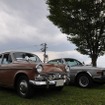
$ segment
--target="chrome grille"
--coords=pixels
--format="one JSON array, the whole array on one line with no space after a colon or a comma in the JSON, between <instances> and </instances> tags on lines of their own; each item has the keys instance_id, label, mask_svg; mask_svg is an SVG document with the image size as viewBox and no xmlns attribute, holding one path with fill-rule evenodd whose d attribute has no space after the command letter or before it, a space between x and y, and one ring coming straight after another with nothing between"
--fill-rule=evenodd
<instances>
[{"instance_id":1,"label":"chrome grille","mask_svg":"<svg viewBox=\"0 0 105 105\"><path fill-rule=\"evenodd\" d=\"M64 75L59 73L54 73L56 74L52 74L48 75L48 79L51 80L59 79L64 78Z\"/></svg>"}]
</instances>

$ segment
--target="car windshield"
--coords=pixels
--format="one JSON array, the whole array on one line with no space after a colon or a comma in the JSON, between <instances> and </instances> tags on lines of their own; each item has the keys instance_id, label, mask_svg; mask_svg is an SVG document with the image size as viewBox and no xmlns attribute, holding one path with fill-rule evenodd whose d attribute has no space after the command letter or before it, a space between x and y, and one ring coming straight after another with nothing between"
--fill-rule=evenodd
<instances>
[{"instance_id":1,"label":"car windshield","mask_svg":"<svg viewBox=\"0 0 105 105\"><path fill-rule=\"evenodd\" d=\"M20 61L21 60L32 61L37 62L41 62L40 58L36 55L34 54L22 52L17 52L13 53L13 55L15 59L15 60Z\"/></svg>"},{"instance_id":2,"label":"car windshield","mask_svg":"<svg viewBox=\"0 0 105 105\"><path fill-rule=\"evenodd\" d=\"M77 60L75 59L65 59L66 63L71 67L76 66L83 66L83 64Z\"/></svg>"}]
</instances>

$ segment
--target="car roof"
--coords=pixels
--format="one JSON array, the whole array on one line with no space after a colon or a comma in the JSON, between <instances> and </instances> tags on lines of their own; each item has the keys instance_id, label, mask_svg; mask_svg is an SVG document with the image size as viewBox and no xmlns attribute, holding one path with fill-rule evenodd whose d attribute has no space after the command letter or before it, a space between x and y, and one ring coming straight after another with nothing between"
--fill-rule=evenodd
<instances>
[{"instance_id":1,"label":"car roof","mask_svg":"<svg viewBox=\"0 0 105 105\"><path fill-rule=\"evenodd\" d=\"M35 54L31 52L21 51L6 51L4 52L0 52L0 54L10 53L14 53L17 52L18 53L19 52L24 53L28 53Z\"/></svg>"},{"instance_id":2,"label":"car roof","mask_svg":"<svg viewBox=\"0 0 105 105\"><path fill-rule=\"evenodd\" d=\"M50 61L60 59L73 59L78 60L74 58L57 58L55 59L48 60Z\"/></svg>"}]
</instances>

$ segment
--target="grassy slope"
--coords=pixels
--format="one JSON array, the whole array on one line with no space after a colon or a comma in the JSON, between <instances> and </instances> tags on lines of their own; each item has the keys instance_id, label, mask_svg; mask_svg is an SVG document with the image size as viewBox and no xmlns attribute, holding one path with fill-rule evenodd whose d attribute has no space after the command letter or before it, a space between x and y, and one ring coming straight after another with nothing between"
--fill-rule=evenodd
<instances>
[{"instance_id":1,"label":"grassy slope","mask_svg":"<svg viewBox=\"0 0 105 105\"><path fill-rule=\"evenodd\" d=\"M38 90L37 93L36 91L34 97L30 99L24 99L18 96L17 95L15 91L14 93L14 91L1 88L0 89L0 105L105 105L105 85L101 86L100 86L87 89L83 89L78 87L72 86L65 86L63 90L60 92L55 91L51 91L45 90L47 91L42 91Z\"/></svg>"}]
</instances>

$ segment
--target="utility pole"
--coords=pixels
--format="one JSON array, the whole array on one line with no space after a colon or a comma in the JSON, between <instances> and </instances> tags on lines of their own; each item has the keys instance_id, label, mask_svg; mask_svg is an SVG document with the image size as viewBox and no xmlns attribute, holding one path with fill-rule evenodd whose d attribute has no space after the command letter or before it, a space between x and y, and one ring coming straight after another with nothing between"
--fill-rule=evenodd
<instances>
[{"instance_id":1,"label":"utility pole","mask_svg":"<svg viewBox=\"0 0 105 105\"><path fill-rule=\"evenodd\" d=\"M44 56L43 62L45 63L46 61L47 58L48 60L48 55L46 53L46 49L48 48L46 43L42 43L41 46L43 46L41 49L42 52L44 52L43 56Z\"/></svg>"}]
</instances>

